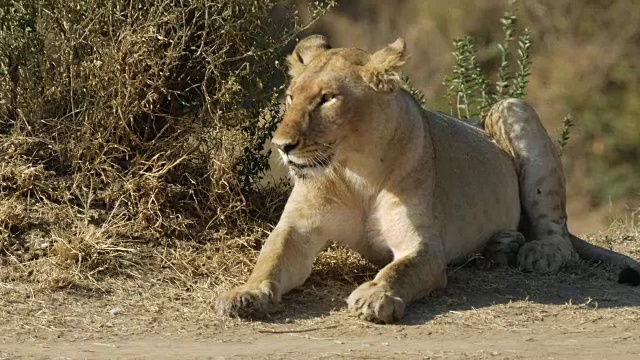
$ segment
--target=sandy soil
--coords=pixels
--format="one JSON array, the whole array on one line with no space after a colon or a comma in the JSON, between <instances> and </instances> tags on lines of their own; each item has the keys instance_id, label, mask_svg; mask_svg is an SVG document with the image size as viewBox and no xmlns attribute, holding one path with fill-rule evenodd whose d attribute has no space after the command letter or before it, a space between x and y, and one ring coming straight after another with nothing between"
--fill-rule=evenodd
<instances>
[{"instance_id":1,"label":"sandy soil","mask_svg":"<svg viewBox=\"0 0 640 360\"><path fill-rule=\"evenodd\" d=\"M450 286L409 307L402 322L394 325L374 325L351 317L346 310L344 300L355 286L350 279L328 278L315 275L303 288L286 295L281 311L263 321L244 321L218 318L211 306L220 288L205 285L195 286L159 281L159 276L135 279L110 279L93 285L68 287L56 290L38 288L37 284L20 282L0 283L0 359L174 359L179 358L208 359L290 359L352 358L364 359L640 359L640 288L615 284L615 275L601 267L579 264L554 276L536 276L511 269L482 270L472 266L451 270Z\"/></svg>"}]
</instances>

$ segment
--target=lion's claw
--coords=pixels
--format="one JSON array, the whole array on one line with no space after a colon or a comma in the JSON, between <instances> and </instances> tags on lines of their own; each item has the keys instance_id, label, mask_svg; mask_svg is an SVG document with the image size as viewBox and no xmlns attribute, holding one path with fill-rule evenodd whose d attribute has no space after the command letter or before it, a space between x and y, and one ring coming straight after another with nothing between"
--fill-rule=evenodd
<instances>
[{"instance_id":1,"label":"lion's claw","mask_svg":"<svg viewBox=\"0 0 640 360\"><path fill-rule=\"evenodd\" d=\"M383 286L372 281L360 285L350 296L347 301L349 310L355 315L361 319L378 323L391 323L399 319L403 316L405 305L404 301L400 298L396 296L390 291Z\"/></svg>"},{"instance_id":2,"label":"lion's claw","mask_svg":"<svg viewBox=\"0 0 640 360\"><path fill-rule=\"evenodd\" d=\"M277 287L271 282L266 281L258 285L246 284L222 294L218 299L216 308L219 315L224 316L247 318L258 317L262 317L275 311L280 300L280 298L277 293Z\"/></svg>"}]
</instances>

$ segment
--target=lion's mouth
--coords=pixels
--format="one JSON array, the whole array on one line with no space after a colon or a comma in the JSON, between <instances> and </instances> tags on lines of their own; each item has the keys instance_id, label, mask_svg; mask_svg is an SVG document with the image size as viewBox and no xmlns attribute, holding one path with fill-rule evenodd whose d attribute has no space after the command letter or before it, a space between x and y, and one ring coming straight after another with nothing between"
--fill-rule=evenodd
<instances>
[{"instance_id":1,"label":"lion's mouth","mask_svg":"<svg viewBox=\"0 0 640 360\"><path fill-rule=\"evenodd\" d=\"M307 159L305 158L301 158L294 156L287 156L285 159L285 163L292 171L294 175L301 177L306 177L311 174L315 171L327 168L331 164L332 158L332 154L319 154Z\"/></svg>"},{"instance_id":2,"label":"lion's mouth","mask_svg":"<svg viewBox=\"0 0 640 360\"><path fill-rule=\"evenodd\" d=\"M325 157L317 159L313 159L309 161L301 162L297 162L289 159L287 165L294 168L298 169L321 168L328 167L331 162L331 157Z\"/></svg>"}]
</instances>

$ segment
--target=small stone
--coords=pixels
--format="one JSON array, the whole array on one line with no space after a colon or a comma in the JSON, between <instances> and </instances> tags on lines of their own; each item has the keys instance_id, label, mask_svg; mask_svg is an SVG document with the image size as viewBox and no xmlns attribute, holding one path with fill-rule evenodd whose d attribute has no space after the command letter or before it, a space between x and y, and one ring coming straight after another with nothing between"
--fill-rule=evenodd
<instances>
[{"instance_id":1,"label":"small stone","mask_svg":"<svg viewBox=\"0 0 640 360\"><path fill-rule=\"evenodd\" d=\"M118 305L118 306L113 307L110 311L109 309L109 313L113 316L117 315L123 312L123 311L122 307Z\"/></svg>"}]
</instances>

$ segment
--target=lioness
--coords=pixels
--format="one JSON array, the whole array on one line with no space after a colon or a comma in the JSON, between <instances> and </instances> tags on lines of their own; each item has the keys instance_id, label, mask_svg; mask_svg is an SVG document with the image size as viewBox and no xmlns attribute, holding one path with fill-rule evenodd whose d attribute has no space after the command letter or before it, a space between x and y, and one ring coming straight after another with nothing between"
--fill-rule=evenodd
<instances>
[{"instance_id":1,"label":"lioness","mask_svg":"<svg viewBox=\"0 0 640 360\"><path fill-rule=\"evenodd\" d=\"M564 174L558 152L533 109L521 100L511 99L498 102L478 127L441 113L423 109L402 86L399 73L406 57L405 42L401 39L372 54L353 48L331 49L325 36L313 35L302 40L289 58L291 82L287 92L287 111L272 140L291 172L295 185L279 222L262 248L254 270L247 283L222 295L218 301L219 314L244 317L259 316L273 311L284 293L302 284L310 274L314 258L331 240L345 244L382 268L375 278L359 286L347 299L348 308L360 318L376 322L388 323L401 318L406 304L446 285L446 264L466 259L470 254L484 252L486 257L500 263L515 262L522 270L543 273L553 273L578 254L588 259L605 261L625 266L619 281L638 283L640 264L632 259L589 244L569 234L566 222Z\"/></svg>"}]
</instances>

